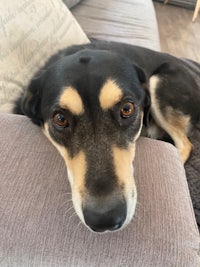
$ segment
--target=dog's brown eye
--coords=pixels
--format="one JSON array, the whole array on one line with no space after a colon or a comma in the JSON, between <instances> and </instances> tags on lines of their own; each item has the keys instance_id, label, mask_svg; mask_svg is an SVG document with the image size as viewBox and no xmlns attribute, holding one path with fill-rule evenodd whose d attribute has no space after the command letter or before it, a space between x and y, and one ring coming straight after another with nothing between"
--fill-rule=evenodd
<instances>
[{"instance_id":1,"label":"dog's brown eye","mask_svg":"<svg viewBox=\"0 0 200 267\"><path fill-rule=\"evenodd\" d=\"M65 127L69 127L69 121L66 119L64 114L62 113L56 113L55 115L54 113L53 120L53 121L57 126L65 128Z\"/></svg>"},{"instance_id":2,"label":"dog's brown eye","mask_svg":"<svg viewBox=\"0 0 200 267\"><path fill-rule=\"evenodd\" d=\"M134 104L131 102L126 102L122 104L120 108L120 113L121 117L126 118L127 118L133 115L134 111Z\"/></svg>"}]
</instances>

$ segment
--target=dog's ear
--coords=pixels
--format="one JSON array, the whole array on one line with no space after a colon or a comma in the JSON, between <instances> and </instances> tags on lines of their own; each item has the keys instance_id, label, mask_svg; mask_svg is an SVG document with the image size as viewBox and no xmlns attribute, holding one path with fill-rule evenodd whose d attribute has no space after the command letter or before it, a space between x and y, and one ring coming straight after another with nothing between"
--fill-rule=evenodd
<instances>
[{"instance_id":1,"label":"dog's ear","mask_svg":"<svg viewBox=\"0 0 200 267\"><path fill-rule=\"evenodd\" d=\"M143 103L143 107L144 113L143 122L144 126L148 126L150 115L150 111L151 103L150 94L149 94L147 78L145 72L141 68L136 65L135 68L140 82L141 86L144 90L145 94L144 102Z\"/></svg>"},{"instance_id":2,"label":"dog's ear","mask_svg":"<svg viewBox=\"0 0 200 267\"><path fill-rule=\"evenodd\" d=\"M150 114L151 100L149 92L146 88L145 90L145 94L144 105L144 111L143 124L146 128L147 127L149 123L150 118Z\"/></svg>"},{"instance_id":3,"label":"dog's ear","mask_svg":"<svg viewBox=\"0 0 200 267\"><path fill-rule=\"evenodd\" d=\"M28 87L25 91L23 95L21 96L20 103L21 114L23 114L27 116L36 124L40 126L43 125L43 118L41 112L41 94L44 77L44 72L40 72L32 79Z\"/></svg>"},{"instance_id":4,"label":"dog's ear","mask_svg":"<svg viewBox=\"0 0 200 267\"><path fill-rule=\"evenodd\" d=\"M146 75L143 69L139 67L136 65L134 65L135 69L137 73L138 78L139 78L140 83L143 88L146 87L147 80Z\"/></svg>"}]
</instances>

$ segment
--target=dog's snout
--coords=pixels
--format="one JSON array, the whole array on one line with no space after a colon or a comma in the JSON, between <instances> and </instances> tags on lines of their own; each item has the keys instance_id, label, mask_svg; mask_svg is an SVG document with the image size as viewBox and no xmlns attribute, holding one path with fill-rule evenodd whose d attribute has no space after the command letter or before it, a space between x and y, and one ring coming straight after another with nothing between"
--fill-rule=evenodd
<instances>
[{"instance_id":1,"label":"dog's snout","mask_svg":"<svg viewBox=\"0 0 200 267\"><path fill-rule=\"evenodd\" d=\"M121 228L126 218L127 213L127 209L125 201L121 201L113 205L109 206L109 204L103 204L106 206L99 205L99 207L95 205L95 206L91 208L92 207L85 206L83 210L83 214L84 216L85 222L93 231L98 232L103 232L107 230L113 231Z\"/></svg>"}]
</instances>

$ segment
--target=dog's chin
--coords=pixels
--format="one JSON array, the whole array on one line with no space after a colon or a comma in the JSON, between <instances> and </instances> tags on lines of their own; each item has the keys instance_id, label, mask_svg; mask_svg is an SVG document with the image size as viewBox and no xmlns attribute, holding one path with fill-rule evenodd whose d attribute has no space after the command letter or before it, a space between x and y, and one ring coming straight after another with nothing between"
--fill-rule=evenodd
<instances>
[{"instance_id":1,"label":"dog's chin","mask_svg":"<svg viewBox=\"0 0 200 267\"><path fill-rule=\"evenodd\" d=\"M137 194L135 191L134 196L132 199L127 200L127 211L126 213L127 215L125 220L121 227L119 229L109 230L95 231L86 224L83 213L82 208L82 203L81 198L79 194L73 190L72 191L72 200L74 208L74 209L80 220L87 229L94 233L99 233L99 234L115 232L120 231L129 225L134 215L136 206Z\"/></svg>"},{"instance_id":2,"label":"dog's chin","mask_svg":"<svg viewBox=\"0 0 200 267\"><path fill-rule=\"evenodd\" d=\"M95 231L87 225L84 218L82 207L82 200L81 196L74 183L74 180L71 173L69 169L67 169L68 173L68 178L70 183L72 194L72 200L75 211L83 225L93 233L102 234L108 233L121 231L123 229L128 226L133 218L135 211L137 200L137 191L134 183L133 185L133 189L131 190L127 190L126 195L126 204L127 208L126 215L127 213L126 218L124 222L120 228L115 230L114 230ZM131 169L133 173L133 168L131 165Z\"/></svg>"}]
</instances>

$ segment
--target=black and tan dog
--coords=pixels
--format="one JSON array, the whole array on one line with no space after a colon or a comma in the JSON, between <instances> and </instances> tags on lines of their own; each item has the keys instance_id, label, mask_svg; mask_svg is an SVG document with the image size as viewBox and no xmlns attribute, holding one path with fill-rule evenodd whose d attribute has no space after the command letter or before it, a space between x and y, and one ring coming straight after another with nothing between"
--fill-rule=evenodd
<instances>
[{"instance_id":1,"label":"black and tan dog","mask_svg":"<svg viewBox=\"0 0 200 267\"><path fill-rule=\"evenodd\" d=\"M94 41L90 44L71 47L58 53L50 59L44 67L36 74L25 92L16 102L15 113L25 114L42 127L45 134L61 154L65 161L67 166L72 192L73 203L76 211L83 223L93 230L98 232L119 229L127 225L133 217L137 198L136 186L134 182L132 162L135 155L135 143L141 132L144 124L146 135L164 140L168 135L172 140L179 151L183 164L188 160L192 147L188 138L194 126L200 119L200 65L189 60L175 58L167 54L152 51L144 48L117 43Z\"/></svg>"}]
</instances>

